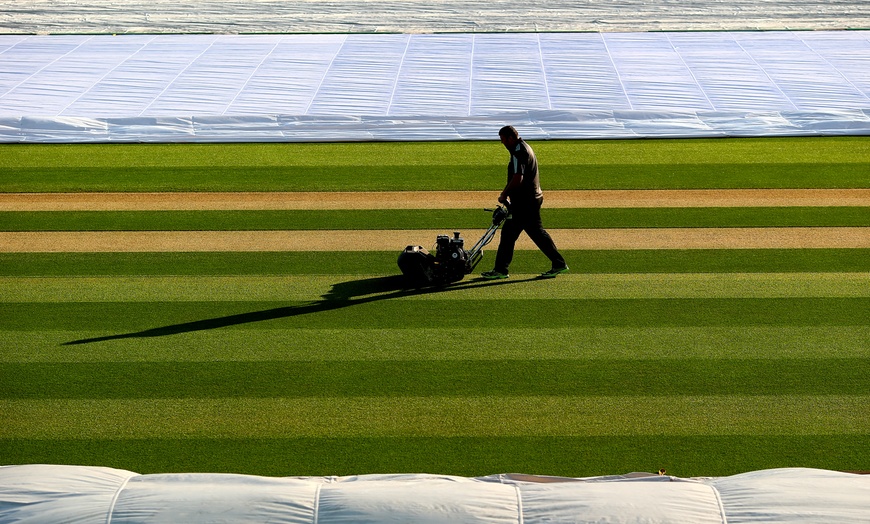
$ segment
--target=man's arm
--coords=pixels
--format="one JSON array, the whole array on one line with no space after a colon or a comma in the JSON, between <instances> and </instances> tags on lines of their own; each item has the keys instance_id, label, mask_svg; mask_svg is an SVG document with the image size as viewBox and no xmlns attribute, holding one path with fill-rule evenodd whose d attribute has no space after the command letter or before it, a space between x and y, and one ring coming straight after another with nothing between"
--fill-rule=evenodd
<instances>
[{"instance_id":1,"label":"man's arm","mask_svg":"<svg viewBox=\"0 0 870 524\"><path fill-rule=\"evenodd\" d=\"M507 203L507 195L514 189L519 187L522 183L523 179L523 174L520 172L516 172L512 177L498 198L498 202L503 203Z\"/></svg>"}]
</instances>

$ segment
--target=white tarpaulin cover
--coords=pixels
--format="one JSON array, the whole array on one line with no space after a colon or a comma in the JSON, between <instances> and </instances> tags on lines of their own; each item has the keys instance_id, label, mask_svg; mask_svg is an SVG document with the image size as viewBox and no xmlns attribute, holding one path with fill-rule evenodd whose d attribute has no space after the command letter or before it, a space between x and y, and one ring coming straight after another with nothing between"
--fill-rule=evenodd
<instances>
[{"instance_id":1,"label":"white tarpaulin cover","mask_svg":"<svg viewBox=\"0 0 870 524\"><path fill-rule=\"evenodd\" d=\"M367 34L205 35L0 35L0 142L199 141L491 140L499 126L513 123L527 139L870 134L870 31L767 32L653 33Z\"/></svg>"},{"instance_id":2,"label":"white tarpaulin cover","mask_svg":"<svg viewBox=\"0 0 870 524\"><path fill-rule=\"evenodd\" d=\"M307 524L463 523L516 524L559 523L672 523L683 524L776 522L781 523L866 523L870 512L870 476L802 468L759 471L727 477L690 479L639 474L578 479L511 475L496 475L478 478L416 474L281 478L206 473L141 475L121 470L86 466L25 465L0 467L0 522L138 523L271 522Z\"/></svg>"},{"instance_id":3,"label":"white tarpaulin cover","mask_svg":"<svg viewBox=\"0 0 870 524\"><path fill-rule=\"evenodd\" d=\"M511 0L426 0L336 0L328 2L315 0L57 0L0 0L0 33L32 34L155 33L401 33L619 31L752 30L870 29L870 9L865 0L683 0L536 0L533 4Z\"/></svg>"}]
</instances>

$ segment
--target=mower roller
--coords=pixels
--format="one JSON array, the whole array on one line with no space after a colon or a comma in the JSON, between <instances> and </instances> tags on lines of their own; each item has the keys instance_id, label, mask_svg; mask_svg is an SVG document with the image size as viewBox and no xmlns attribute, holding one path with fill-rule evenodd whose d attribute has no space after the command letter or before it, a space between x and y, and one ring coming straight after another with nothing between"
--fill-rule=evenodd
<instances>
[{"instance_id":1,"label":"mower roller","mask_svg":"<svg viewBox=\"0 0 870 524\"><path fill-rule=\"evenodd\" d=\"M492 223L480 239L468 251L464 247L464 240L459 232L454 232L452 237L448 235L437 235L433 254L421 246L408 245L400 254L397 263L403 274L412 284L419 287L431 285L444 285L459 281L472 272L482 258L484 247L490 243L498 229L509 216L509 209L505 206L500 205L493 209L484 209L492 214Z\"/></svg>"}]
</instances>

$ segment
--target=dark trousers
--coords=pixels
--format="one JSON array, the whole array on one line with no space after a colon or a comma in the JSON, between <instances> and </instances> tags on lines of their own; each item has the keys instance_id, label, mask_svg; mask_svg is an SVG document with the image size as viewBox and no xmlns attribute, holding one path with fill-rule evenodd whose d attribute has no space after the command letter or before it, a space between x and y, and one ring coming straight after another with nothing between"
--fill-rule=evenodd
<instances>
[{"instance_id":1,"label":"dark trousers","mask_svg":"<svg viewBox=\"0 0 870 524\"><path fill-rule=\"evenodd\" d=\"M561 268L566 266L566 262L557 249L551 237L543 227L540 212L543 199L539 199L528 203L518 204L511 204L511 218L505 221L501 231L500 241L497 252L494 270L504 273L508 273L508 269L512 260L516 241L524 230L539 249L550 259L553 268Z\"/></svg>"}]
</instances>

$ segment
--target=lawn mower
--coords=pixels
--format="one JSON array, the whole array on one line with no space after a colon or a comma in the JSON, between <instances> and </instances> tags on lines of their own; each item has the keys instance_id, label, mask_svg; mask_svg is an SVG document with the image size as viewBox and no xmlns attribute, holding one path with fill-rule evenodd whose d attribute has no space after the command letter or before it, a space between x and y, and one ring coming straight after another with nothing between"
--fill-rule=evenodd
<instances>
[{"instance_id":1,"label":"lawn mower","mask_svg":"<svg viewBox=\"0 0 870 524\"><path fill-rule=\"evenodd\" d=\"M484 209L492 214L492 222L489 228L471 249L466 250L460 232L454 232L452 237L448 235L438 235L434 246L435 254L421 246L408 245L399 255L397 263L403 274L411 284L420 287L431 285L444 285L459 281L466 275L471 273L483 257L482 248L489 244L498 229L509 216L510 212L507 206L498 205L495 209Z\"/></svg>"}]
</instances>

